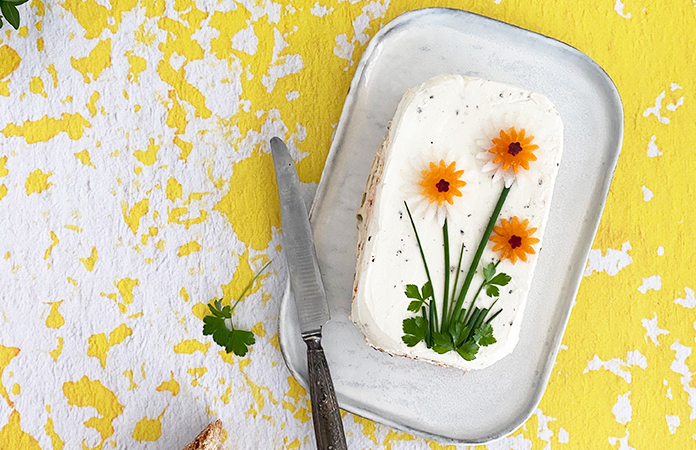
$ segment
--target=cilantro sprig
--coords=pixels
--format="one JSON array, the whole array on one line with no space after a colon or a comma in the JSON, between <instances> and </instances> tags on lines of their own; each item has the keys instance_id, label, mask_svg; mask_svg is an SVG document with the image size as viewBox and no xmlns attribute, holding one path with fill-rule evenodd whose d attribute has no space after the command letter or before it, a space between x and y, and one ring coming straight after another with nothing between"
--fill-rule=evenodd
<instances>
[{"instance_id":1,"label":"cilantro sprig","mask_svg":"<svg viewBox=\"0 0 696 450\"><path fill-rule=\"evenodd\" d=\"M255 343L255 335L250 331L235 328L232 319L232 314L237 306L271 262L269 261L257 272L249 284L248 284L232 306L228 305L222 306L222 299L217 299L207 305L212 315L205 316L203 320L204 324L203 329L203 335L212 335L213 339L216 343L224 348L227 353L233 353L238 356L242 357L246 355L250 346Z\"/></svg>"},{"instance_id":2,"label":"cilantro sprig","mask_svg":"<svg viewBox=\"0 0 696 450\"><path fill-rule=\"evenodd\" d=\"M464 359L470 361L475 359L480 348L496 343L491 322L501 313L502 309L492 312L500 294L500 288L509 284L511 277L505 273L496 273L499 262L487 264L482 270L483 280L468 306L464 307L464 301L480 262L482 254L508 194L510 187L505 187L502 192L485 230L461 288L457 290L463 255L464 247L461 247L455 280L450 295L450 250L447 218L444 222L443 231L445 272L442 315L438 315L429 269L413 217L407 203L405 205L418 245L428 280L420 289L414 284L406 285L405 294L410 300L407 310L421 315L404 319L402 326L403 332L402 341L411 348L424 340L427 347L440 354L455 351ZM490 306L483 308L475 305L484 289L487 296L494 299Z\"/></svg>"},{"instance_id":3,"label":"cilantro sprig","mask_svg":"<svg viewBox=\"0 0 696 450\"><path fill-rule=\"evenodd\" d=\"M19 28L20 22L20 15L17 7L23 4L28 2L28 0L0 0L0 11L2 14L0 17L0 28L3 28L4 23L2 19L3 17L15 30Z\"/></svg>"}]
</instances>

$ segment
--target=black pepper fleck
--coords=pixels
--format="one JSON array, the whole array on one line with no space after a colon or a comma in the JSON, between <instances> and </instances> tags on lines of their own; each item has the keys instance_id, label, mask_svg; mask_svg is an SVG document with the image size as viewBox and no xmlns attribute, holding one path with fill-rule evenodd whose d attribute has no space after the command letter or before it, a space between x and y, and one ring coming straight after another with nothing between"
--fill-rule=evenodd
<instances>
[{"instance_id":1,"label":"black pepper fleck","mask_svg":"<svg viewBox=\"0 0 696 450\"><path fill-rule=\"evenodd\" d=\"M422 113L422 108L418 107L417 107L416 111L418 112L416 113L420 113L418 114Z\"/></svg>"}]
</instances>

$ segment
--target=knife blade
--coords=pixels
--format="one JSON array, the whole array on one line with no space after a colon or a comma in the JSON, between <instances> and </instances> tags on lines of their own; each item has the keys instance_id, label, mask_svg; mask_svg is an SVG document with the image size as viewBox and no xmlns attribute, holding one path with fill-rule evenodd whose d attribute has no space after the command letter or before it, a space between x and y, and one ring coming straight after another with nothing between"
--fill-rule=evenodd
<instances>
[{"instance_id":1,"label":"knife blade","mask_svg":"<svg viewBox=\"0 0 696 450\"><path fill-rule=\"evenodd\" d=\"M312 416L318 450L347 450L340 410L336 399L329 369L321 343L321 331L323 324L330 319L328 305L315 250L312 232L306 207L301 194L299 179L292 159L285 144L280 138L275 137L270 140L280 201L284 251L289 271L290 285L296 303L301 335L307 346L307 354L309 378L309 388L312 407Z\"/></svg>"},{"instance_id":2,"label":"knife blade","mask_svg":"<svg viewBox=\"0 0 696 450\"><path fill-rule=\"evenodd\" d=\"M300 182L292 159L283 141L278 138L272 138L271 146L280 200L283 237L283 244L290 274L291 288L295 297L300 327L303 336L319 332L323 324L330 319L328 305L314 246L312 232L305 204L301 194Z\"/></svg>"}]
</instances>

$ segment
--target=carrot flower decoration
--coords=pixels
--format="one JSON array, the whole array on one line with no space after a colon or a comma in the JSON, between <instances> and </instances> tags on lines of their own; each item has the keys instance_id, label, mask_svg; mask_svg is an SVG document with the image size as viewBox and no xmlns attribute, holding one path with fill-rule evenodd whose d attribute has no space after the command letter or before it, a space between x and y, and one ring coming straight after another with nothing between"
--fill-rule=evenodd
<instances>
[{"instance_id":1,"label":"carrot flower decoration","mask_svg":"<svg viewBox=\"0 0 696 450\"><path fill-rule=\"evenodd\" d=\"M477 155L477 159L484 159L489 161L483 168L484 172L495 170L494 181L503 178L507 187L510 187L516 176L520 171L521 168L529 171L530 162L538 160L534 152L540 146L533 144L534 136L527 134L526 130L522 128L518 131L514 126L506 130L500 130L499 137L492 139L493 147Z\"/></svg>"},{"instance_id":2,"label":"carrot flower decoration","mask_svg":"<svg viewBox=\"0 0 696 450\"><path fill-rule=\"evenodd\" d=\"M516 215L511 220L501 219L501 225L493 227L495 234L489 238L495 243L493 251L501 251L500 260L508 259L514 264L519 260L526 262L528 254L535 254L536 252L532 245L538 243L539 239L531 237L537 230L537 228L528 228L528 218L521 222Z\"/></svg>"},{"instance_id":3,"label":"carrot flower decoration","mask_svg":"<svg viewBox=\"0 0 696 450\"><path fill-rule=\"evenodd\" d=\"M419 183L423 188L420 194L427 198L431 204L436 202L441 207L445 201L451 205L455 196L463 196L459 188L467 185L461 178L465 170L456 171L456 162L453 162L448 165L441 159L438 165L431 161L428 169L422 171L423 178Z\"/></svg>"}]
</instances>

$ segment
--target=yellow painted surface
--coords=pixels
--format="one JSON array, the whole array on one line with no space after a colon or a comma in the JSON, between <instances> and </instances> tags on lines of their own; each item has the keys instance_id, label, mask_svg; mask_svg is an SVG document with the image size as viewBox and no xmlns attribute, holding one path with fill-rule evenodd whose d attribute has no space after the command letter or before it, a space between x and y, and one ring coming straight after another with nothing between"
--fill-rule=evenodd
<instances>
[{"instance_id":1,"label":"yellow painted surface","mask_svg":"<svg viewBox=\"0 0 696 450\"><path fill-rule=\"evenodd\" d=\"M7 45L0 45L0 79L5 78L18 68L21 61L21 57L19 55L14 49Z\"/></svg>"},{"instance_id":2,"label":"yellow painted surface","mask_svg":"<svg viewBox=\"0 0 696 450\"><path fill-rule=\"evenodd\" d=\"M51 302L47 303L50 307L50 311L48 316L45 321L46 327L56 329L62 327L65 323L64 317L60 314L59 309L60 306L63 302L63 300L56 302Z\"/></svg>"},{"instance_id":3,"label":"yellow painted surface","mask_svg":"<svg viewBox=\"0 0 696 450\"><path fill-rule=\"evenodd\" d=\"M159 392L168 391L173 395L171 396L177 396L180 390L180 384L175 380L173 371L172 370L170 380L164 381L155 389Z\"/></svg>"},{"instance_id":4,"label":"yellow painted surface","mask_svg":"<svg viewBox=\"0 0 696 450\"><path fill-rule=\"evenodd\" d=\"M179 159L186 162L193 148L193 144L185 141L176 136L173 141L176 146L180 148L181 152L179 158Z\"/></svg>"},{"instance_id":5,"label":"yellow painted surface","mask_svg":"<svg viewBox=\"0 0 696 450\"><path fill-rule=\"evenodd\" d=\"M57 345L55 349L50 351L49 354L52 358L54 362L57 362L58 358L61 354L63 350L64 340L61 336L57 337Z\"/></svg>"},{"instance_id":6,"label":"yellow painted surface","mask_svg":"<svg viewBox=\"0 0 696 450\"><path fill-rule=\"evenodd\" d=\"M272 227L280 228L279 199L276 190L274 171L271 154L255 152L249 157L233 165L233 174L229 184L231 189L213 208L225 216L241 241L257 250L262 250L267 247L271 239Z\"/></svg>"},{"instance_id":7,"label":"yellow painted surface","mask_svg":"<svg viewBox=\"0 0 696 450\"><path fill-rule=\"evenodd\" d=\"M97 113L96 102L100 99L100 95L98 91L94 91L90 97L90 99L86 106L92 117L95 117Z\"/></svg>"},{"instance_id":8,"label":"yellow painted surface","mask_svg":"<svg viewBox=\"0 0 696 450\"><path fill-rule=\"evenodd\" d=\"M52 231L50 231L49 235L51 239L51 243L47 249L44 254L44 260L47 260L50 256L52 252L54 247L59 244L59 240L56 234ZM34 192L41 192L41 190L38 190ZM27 189L28 195L29 193L29 189ZM32 189L34 189L33 186Z\"/></svg>"},{"instance_id":9,"label":"yellow painted surface","mask_svg":"<svg viewBox=\"0 0 696 450\"><path fill-rule=\"evenodd\" d=\"M197 351L201 352L205 355L209 349L211 345L211 343L204 344L196 339L189 339L191 340L186 340L179 343L174 346L174 352L180 354L192 354Z\"/></svg>"},{"instance_id":10,"label":"yellow painted surface","mask_svg":"<svg viewBox=\"0 0 696 450\"><path fill-rule=\"evenodd\" d=\"M13 408L15 403L11 400L5 387L3 384L2 379L5 370L12 360L19 354L20 350L19 348L11 347L7 347L0 345L0 394L6 401L9 407Z\"/></svg>"},{"instance_id":11,"label":"yellow painted surface","mask_svg":"<svg viewBox=\"0 0 696 450\"><path fill-rule=\"evenodd\" d=\"M279 209L267 139L276 134L293 143L301 182L318 182L355 68L369 41L380 28L405 11L434 5L462 8L557 38L585 52L608 72L622 96L626 124L623 149L601 223L554 370L538 410L511 437L478 449L692 449L696 432L694 299L692 224L696 222L694 173L696 158L689 139L695 129L696 8L691 0L640 3L635 0L596 2L521 0L401 0L196 2L192 0L33 0L20 7L22 26L18 32L5 25L0 35L0 140L0 308L0 362L0 402L7 404L0 427L0 448L30 448L153 448L164 442L186 442L179 424L129 405L135 394L214 414L240 428L229 430L228 448L272 447L305 450L312 446L308 395L284 369L276 331L282 274L276 264L254 288L254 300L241 303L232 321L254 331L258 341L244 359L225 353L201 332L207 302L222 295L226 304L237 297L263 262L282 257ZM344 416L350 447L359 450L451 450L463 448L421 439L348 414ZM54 400L50 417L31 410L62 388L68 411ZM154 385L142 382L131 368L142 365L158 375ZM101 381L83 377L86 363L101 371ZM38 283L50 283L50 288L25 302ZM44 384L27 381L38 371L46 374ZM110 351L119 342L130 351Z\"/></svg>"},{"instance_id":12,"label":"yellow painted surface","mask_svg":"<svg viewBox=\"0 0 696 450\"><path fill-rule=\"evenodd\" d=\"M98 78L104 70L111 66L111 38L98 42L88 55L82 58L77 58L71 57L71 63L72 67L83 75L84 81L86 83L90 83Z\"/></svg>"},{"instance_id":13,"label":"yellow painted surface","mask_svg":"<svg viewBox=\"0 0 696 450\"><path fill-rule=\"evenodd\" d=\"M91 159L89 151L85 149L80 152L74 153L74 156L84 165L89 166L93 168L97 168L94 165L91 161Z\"/></svg>"},{"instance_id":14,"label":"yellow painted surface","mask_svg":"<svg viewBox=\"0 0 696 450\"><path fill-rule=\"evenodd\" d=\"M45 91L44 84L43 80L39 77L32 77L29 87L31 93L42 95L43 97L47 97L47 93Z\"/></svg>"},{"instance_id":15,"label":"yellow painted surface","mask_svg":"<svg viewBox=\"0 0 696 450\"><path fill-rule=\"evenodd\" d=\"M136 423L132 436L136 440L140 442L147 441L156 441L161 437L162 433L161 429L162 425L162 419L167 408L156 418L152 419L144 417Z\"/></svg>"},{"instance_id":16,"label":"yellow painted surface","mask_svg":"<svg viewBox=\"0 0 696 450\"><path fill-rule=\"evenodd\" d=\"M174 177L170 177L167 182L166 189L166 193L167 199L174 202L177 198L182 199L182 186Z\"/></svg>"},{"instance_id":17,"label":"yellow painted surface","mask_svg":"<svg viewBox=\"0 0 696 450\"><path fill-rule=\"evenodd\" d=\"M37 169L30 173L25 182L25 186L26 194L29 195L36 193L40 193L47 190L50 186L54 185L52 183L48 182L48 178L54 174L52 172L44 173L41 169Z\"/></svg>"},{"instance_id":18,"label":"yellow painted surface","mask_svg":"<svg viewBox=\"0 0 696 450\"><path fill-rule=\"evenodd\" d=\"M54 423L53 419L50 417L46 419L46 423L44 428L46 433L49 437L54 450L62 450L65 445L65 443L60 437L55 430Z\"/></svg>"},{"instance_id":19,"label":"yellow painted surface","mask_svg":"<svg viewBox=\"0 0 696 450\"><path fill-rule=\"evenodd\" d=\"M189 243L182 245L177 253L177 256L181 257L189 255L192 253L199 251L201 249L201 245L198 242L194 241L189 242Z\"/></svg>"},{"instance_id":20,"label":"yellow painted surface","mask_svg":"<svg viewBox=\"0 0 696 450\"><path fill-rule=\"evenodd\" d=\"M98 252L96 248L97 247L92 247L90 256L86 258L79 258L82 263L87 270L91 272L92 271L93 271L95 265L98 259Z\"/></svg>"},{"instance_id":21,"label":"yellow painted surface","mask_svg":"<svg viewBox=\"0 0 696 450\"><path fill-rule=\"evenodd\" d=\"M55 119L46 115L40 119L33 121L28 120L19 126L12 123L7 124L2 131L5 137L20 136L24 137L27 143L31 144L39 142L45 142L57 136L62 132L66 132L71 139L76 140L82 138L85 128L90 128L91 124L79 113L62 113L61 119Z\"/></svg>"},{"instance_id":22,"label":"yellow painted surface","mask_svg":"<svg viewBox=\"0 0 696 450\"><path fill-rule=\"evenodd\" d=\"M130 209L126 200L122 201L122 212L124 220L129 227L133 234L137 234L141 219L149 210L149 198L145 198L135 203Z\"/></svg>"},{"instance_id":23,"label":"yellow painted surface","mask_svg":"<svg viewBox=\"0 0 696 450\"><path fill-rule=\"evenodd\" d=\"M109 333L108 340L104 333L101 333L93 335L88 338L88 344L87 355L98 358L103 369L106 368L107 352L114 346L120 344L133 333L132 329L124 324L122 324Z\"/></svg>"},{"instance_id":24,"label":"yellow painted surface","mask_svg":"<svg viewBox=\"0 0 696 450\"><path fill-rule=\"evenodd\" d=\"M47 70L51 76L52 82L53 87L54 89L58 87L58 80L57 71L54 64L50 64L47 68Z\"/></svg>"},{"instance_id":25,"label":"yellow painted surface","mask_svg":"<svg viewBox=\"0 0 696 450\"><path fill-rule=\"evenodd\" d=\"M101 381L97 380L92 380L86 376L85 376L74 382L70 381L63 383L62 390L64 395L69 405L86 408L89 407L95 409L98 414L84 422L84 425L97 431L101 437L101 441L97 448L101 448L107 438L113 435L115 431L113 424L114 420L123 413L124 406L119 403L117 395L103 385Z\"/></svg>"},{"instance_id":26,"label":"yellow painted surface","mask_svg":"<svg viewBox=\"0 0 696 450\"><path fill-rule=\"evenodd\" d=\"M156 162L157 158L157 153L160 147L160 145L155 144L155 140L152 138L150 138L147 150L143 151L139 150L134 151L134 155L137 160L146 165L152 165Z\"/></svg>"},{"instance_id":27,"label":"yellow painted surface","mask_svg":"<svg viewBox=\"0 0 696 450\"><path fill-rule=\"evenodd\" d=\"M40 450L42 450L37 440L32 436L21 429L20 424L20 413L14 409L9 416L9 421L0 430L0 448L7 449Z\"/></svg>"}]
</instances>

